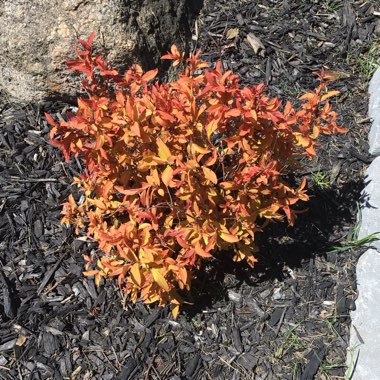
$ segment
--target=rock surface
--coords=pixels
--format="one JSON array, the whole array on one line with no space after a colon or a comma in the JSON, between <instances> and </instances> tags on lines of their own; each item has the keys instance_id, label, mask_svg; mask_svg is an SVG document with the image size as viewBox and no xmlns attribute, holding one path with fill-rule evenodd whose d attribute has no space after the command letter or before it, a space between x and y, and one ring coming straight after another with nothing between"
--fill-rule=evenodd
<instances>
[{"instance_id":1,"label":"rock surface","mask_svg":"<svg viewBox=\"0 0 380 380\"><path fill-rule=\"evenodd\" d=\"M127 65L137 61L147 69L158 64L160 56L174 43L182 45L189 38L193 15L201 6L202 1L196 0L69 0L62 1L56 0L0 0L0 48L2 53L0 57L0 89L15 98L27 102L36 102L55 94L74 95L76 87L65 71L64 62L68 57L77 38L87 38L93 30L96 34L96 44L102 51L107 53L108 60L117 66Z\"/></svg>"},{"instance_id":2,"label":"rock surface","mask_svg":"<svg viewBox=\"0 0 380 380\"><path fill-rule=\"evenodd\" d=\"M377 250L369 249L361 257L357 266L357 279L359 296L356 302L356 310L351 313L352 326L351 331L350 346L347 365L349 370L353 371L351 380L380 380L379 364L380 350L380 337L379 333L380 327L380 290L379 283L380 261L380 254Z\"/></svg>"},{"instance_id":3,"label":"rock surface","mask_svg":"<svg viewBox=\"0 0 380 380\"><path fill-rule=\"evenodd\" d=\"M363 238L369 235L380 231L380 181L380 157L376 157L369 167L366 172L365 179L366 186L362 191L360 203L361 203L361 217L362 221L359 232L359 239ZM380 251L380 239L370 244Z\"/></svg>"},{"instance_id":4,"label":"rock surface","mask_svg":"<svg viewBox=\"0 0 380 380\"><path fill-rule=\"evenodd\" d=\"M372 120L372 124L371 129L369 135L369 152L373 155L380 156L380 68L375 73L371 81L369 88L370 97L369 110L369 115Z\"/></svg>"},{"instance_id":5,"label":"rock surface","mask_svg":"<svg viewBox=\"0 0 380 380\"><path fill-rule=\"evenodd\" d=\"M380 285L379 277L380 269L380 240L376 240L371 246L360 258L356 267L358 297L356 301L356 310L351 312L351 320L350 343L347 358L347 377L353 380L380 380L379 360L380 356ZM369 109L369 115L373 120L369 136L370 153L377 156L366 171L365 179L366 187L362 190L361 203L361 223L359 233L359 239L380 231L380 69L378 69L372 78L369 89L370 96Z\"/></svg>"}]
</instances>

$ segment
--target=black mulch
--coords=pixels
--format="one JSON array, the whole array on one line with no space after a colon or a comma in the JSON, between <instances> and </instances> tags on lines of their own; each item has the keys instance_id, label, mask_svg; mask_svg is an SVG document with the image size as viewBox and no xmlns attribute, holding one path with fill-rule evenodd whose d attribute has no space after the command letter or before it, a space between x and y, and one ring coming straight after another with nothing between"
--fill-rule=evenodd
<instances>
[{"instance_id":1,"label":"black mulch","mask_svg":"<svg viewBox=\"0 0 380 380\"><path fill-rule=\"evenodd\" d=\"M172 320L168 310L127 302L112 283L95 288L93 280L82 276L82 254L96 247L74 238L73 231L60 225L60 205L71 191L72 177L82 170L80 162L73 160L70 165L64 163L61 154L48 143L48 127L42 113L48 111L62 117L69 106L58 102L35 105L12 104L3 96L0 105L0 379L213 379L343 379L350 321L349 311L355 308L355 263L363 248L331 251L353 234L356 221L357 203L363 184L363 171L371 159L367 154L366 136L370 125L366 116L367 100L366 87L372 66L368 60L378 59L379 19L372 15L377 6L375 1L267 1L220 0L209 3L198 20L193 45L203 50L205 59L211 62L222 59L224 66L240 73L243 83L267 82L269 94L292 99L316 84L310 73L326 65L340 76L333 86L342 92L335 104L341 115L341 121L351 132L323 139L318 159L307 164L304 173L309 179L310 199L308 212L300 215L294 229L282 224L273 225L260 239L262 250L255 270L231 263L229 258L221 256L207 265L195 282L189 298L193 305L186 305L176 321ZM261 41L256 54L247 38L251 41Z\"/></svg>"}]
</instances>

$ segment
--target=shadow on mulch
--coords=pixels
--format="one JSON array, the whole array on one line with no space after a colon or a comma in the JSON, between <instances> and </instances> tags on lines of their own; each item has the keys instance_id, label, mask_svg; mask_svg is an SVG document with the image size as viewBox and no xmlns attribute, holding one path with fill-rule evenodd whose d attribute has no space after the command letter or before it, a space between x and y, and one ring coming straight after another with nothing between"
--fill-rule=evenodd
<instances>
[{"instance_id":1,"label":"shadow on mulch","mask_svg":"<svg viewBox=\"0 0 380 380\"><path fill-rule=\"evenodd\" d=\"M308 192L310 200L299 208L302 212L296 219L294 227L289 227L285 221L269 224L262 233L257 233L256 237L260 250L256 255L258 261L253 269L245 263L234 263L229 252L218 252L214 261L204 264L204 270L199 272L193 281L191 293L184 296L192 304L184 305L183 309L190 318L208 308L212 308L217 301L228 299L228 288L239 289L243 283L254 288L265 282L282 281L288 277L288 271L302 268L307 262L320 256L327 260L328 252L334 249L342 238L341 231L347 225L353 225L357 222L353 217L357 205L356 200L366 197L361 192L364 186L363 180L356 182L347 182L339 189L335 186L328 189L321 190L316 187ZM236 279L232 284L226 286L224 282L226 276L232 276Z\"/></svg>"}]
</instances>

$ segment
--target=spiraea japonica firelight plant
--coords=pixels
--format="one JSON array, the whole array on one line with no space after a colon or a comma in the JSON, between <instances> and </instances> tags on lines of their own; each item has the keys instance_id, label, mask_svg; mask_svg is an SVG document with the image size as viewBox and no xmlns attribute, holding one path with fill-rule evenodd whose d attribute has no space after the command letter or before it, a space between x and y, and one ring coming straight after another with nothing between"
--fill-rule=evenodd
<instances>
[{"instance_id":1,"label":"spiraea japonica firelight plant","mask_svg":"<svg viewBox=\"0 0 380 380\"><path fill-rule=\"evenodd\" d=\"M211 259L215 250L233 252L234 261L244 260L252 267L255 262L255 236L272 220L286 219L291 226L295 218L294 203L308 200L305 178L296 188L287 183L284 176L298 166L302 155L312 158L315 154L316 140L319 135L346 131L336 124L337 115L327 100L338 91L326 91L331 78L324 69L318 76L320 86L300 97L301 105L297 110L290 102L282 104L278 99L266 96L264 84L241 87L238 76L230 71L224 71L219 61L213 69L201 60L199 52L186 57L173 45L170 52L162 57L184 67L176 81L162 84L155 80L157 69L145 72L137 64L122 74L108 65L102 57L92 51L93 33L87 41L80 40L75 50L77 57L66 62L69 69L84 74L82 85L87 95L79 98L77 113L67 115L67 121L56 122L48 113L46 117L51 126L51 140L63 153L67 161L73 156L82 158L87 170L74 180L85 199L79 204L71 194L64 206L62 222L74 225L78 234L85 234L97 242L102 253L98 257L87 255L85 276L94 276L98 285L103 278L116 278L120 287L134 303L139 298L148 303L170 304L174 317L178 314L181 301L178 289L189 289L194 272L201 269L202 261Z\"/></svg>"}]
</instances>

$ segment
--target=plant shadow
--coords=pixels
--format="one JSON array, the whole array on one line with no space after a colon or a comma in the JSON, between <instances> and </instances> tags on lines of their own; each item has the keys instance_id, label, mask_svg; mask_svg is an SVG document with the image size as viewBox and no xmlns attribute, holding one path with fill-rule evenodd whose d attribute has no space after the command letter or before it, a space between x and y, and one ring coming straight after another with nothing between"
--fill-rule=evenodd
<instances>
[{"instance_id":1,"label":"plant shadow","mask_svg":"<svg viewBox=\"0 0 380 380\"><path fill-rule=\"evenodd\" d=\"M362 192L364 181L352 181L346 183L339 188L335 186L329 189L321 190L313 188L309 191L310 201L301 205L301 210L305 211L298 215L294 227L290 227L284 222L280 222L269 224L262 233L257 235L257 241L260 251L255 255L258 260L254 268L250 268L245 262L237 263L232 261L231 255L221 252L216 253L214 260L205 264L204 269L198 273L192 284L190 299L191 304L184 305L183 309L190 318L203 311L212 308L220 301L228 299L228 288L239 289L243 284L254 288L265 282L282 281L288 276L286 268L293 270L305 266L309 261L319 257L326 258L328 253L349 233L349 228L356 224L357 200L366 196Z\"/></svg>"}]
</instances>

